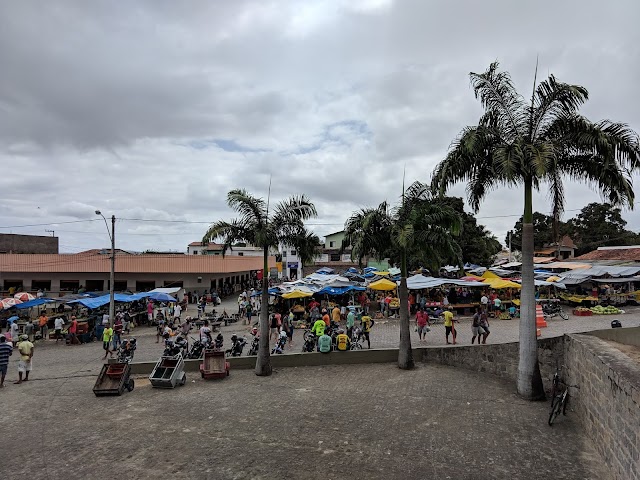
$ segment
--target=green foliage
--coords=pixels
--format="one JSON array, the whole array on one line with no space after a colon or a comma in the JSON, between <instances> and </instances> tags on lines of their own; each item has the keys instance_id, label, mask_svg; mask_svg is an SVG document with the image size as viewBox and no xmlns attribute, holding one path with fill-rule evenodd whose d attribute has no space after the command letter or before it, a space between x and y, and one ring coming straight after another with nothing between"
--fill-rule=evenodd
<instances>
[{"instance_id":1,"label":"green foliage","mask_svg":"<svg viewBox=\"0 0 640 480\"><path fill-rule=\"evenodd\" d=\"M448 206L458 213L462 221L462 233L454 239L460 248L463 263L470 263L479 265L488 266L492 264L496 255L502 250L502 246L498 240L482 225L478 223L476 218L464 210L464 203L462 198L458 197L441 197L435 202ZM443 263L457 263L457 258L448 258Z\"/></svg>"},{"instance_id":2,"label":"green foliage","mask_svg":"<svg viewBox=\"0 0 640 480\"><path fill-rule=\"evenodd\" d=\"M553 217L537 212L533 212L534 244L535 248L541 248L556 241L553 231L554 227L554 221ZM511 240L512 250L516 250L521 251L522 247L522 231L523 217L521 216L514 226L513 230L509 231L505 238L505 243L508 247L509 241L509 234L511 234ZM557 222L558 234L558 239L566 234L571 235L566 223L561 222Z\"/></svg>"},{"instance_id":3,"label":"green foliage","mask_svg":"<svg viewBox=\"0 0 640 480\"><path fill-rule=\"evenodd\" d=\"M457 212L450 206L434 200L427 186L419 182L415 182L404 193L399 204L391 210L385 201L375 208L365 208L353 214L345 223L345 236L342 246L342 252L349 245L352 249L352 258L357 260L361 265L365 257L372 256L379 260L389 257L391 264L399 265L406 276L406 267L415 268L422 266L437 270L446 259L453 259L457 264L462 262L460 247L455 240L462 230L462 220ZM407 260L403 269L403 256Z\"/></svg>"}]
</instances>

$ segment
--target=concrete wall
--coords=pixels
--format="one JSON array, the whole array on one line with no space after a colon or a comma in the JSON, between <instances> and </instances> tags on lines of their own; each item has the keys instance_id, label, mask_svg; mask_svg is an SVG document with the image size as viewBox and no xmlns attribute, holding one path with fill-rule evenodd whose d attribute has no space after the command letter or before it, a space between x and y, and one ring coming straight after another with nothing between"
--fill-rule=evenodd
<instances>
[{"instance_id":1,"label":"concrete wall","mask_svg":"<svg viewBox=\"0 0 640 480\"><path fill-rule=\"evenodd\" d=\"M640 347L640 327L634 327L630 328L618 328L589 332L588 335L592 335L604 340L608 340L627 345Z\"/></svg>"},{"instance_id":2,"label":"concrete wall","mask_svg":"<svg viewBox=\"0 0 640 480\"><path fill-rule=\"evenodd\" d=\"M13 234L0 234L0 253L29 254L59 254L59 237L45 236L25 235Z\"/></svg>"},{"instance_id":3,"label":"concrete wall","mask_svg":"<svg viewBox=\"0 0 640 480\"><path fill-rule=\"evenodd\" d=\"M612 478L619 480L640 480L640 366L618 350L593 335L568 335L565 344L566 382L571 385L578 385L580 389L570 389L570 407L576 413L593 444L611 470Z\"/></svg>"}]
</instances>

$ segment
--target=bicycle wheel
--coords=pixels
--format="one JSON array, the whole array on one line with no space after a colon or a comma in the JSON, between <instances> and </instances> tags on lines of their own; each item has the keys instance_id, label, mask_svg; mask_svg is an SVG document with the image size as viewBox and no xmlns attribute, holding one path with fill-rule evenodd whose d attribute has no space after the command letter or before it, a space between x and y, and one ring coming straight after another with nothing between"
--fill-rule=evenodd
<instances>
[{"instance_id":1,"label":"bicycle wheel","mask_svg":"<svg viewBox=\"0 0 640 480\"><path fill-rule=\"evenodd\" d=\"M555 396L553 400L551 411L550 413L548 423L551 427L553 423L556 418L559 414L561 409L561 397L557 396Z\"/></svg>"},{"instance_id":2,"label":"bicycle wheel","mask_svg":"<svg viewBox=\"0 0 640 480\"><path fill-rule=\"evenodd\" d=\"M564 320L568 320L569 317L568 314L561 310L559 312L560 317Z\"/></svg>"}]
</instances>

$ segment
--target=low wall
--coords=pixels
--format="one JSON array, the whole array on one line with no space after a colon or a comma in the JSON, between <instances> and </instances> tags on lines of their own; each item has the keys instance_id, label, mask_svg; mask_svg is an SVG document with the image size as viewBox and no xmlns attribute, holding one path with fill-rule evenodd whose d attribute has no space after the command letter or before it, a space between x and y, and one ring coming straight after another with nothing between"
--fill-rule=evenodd
<instances>
[{"instance_id":1,"label":"low wall","mask_svg":"<svg viewBox=\"0 0 640 480\"><path fill-rule=\"evenodd\" d=\"M628 328L615 328L590 332L586 333L589 335L595 336L602 339L633 346L640 347L640 327L632 327Z\"/></svg>"},{"instance_id":2,"label":"low wall","mask_svg":"<svg viewBox=\"0 0 640 480\"><path fill-rule=\"evenodd\" d=\"M565 381L571 385L577 385L580 389L570 389L570 407L575 411L592 443L610 469L613 477L618 480L640 480L640 366L621 352L594 335L579 334L565 336Z\"/></svg>"}]
</instances>

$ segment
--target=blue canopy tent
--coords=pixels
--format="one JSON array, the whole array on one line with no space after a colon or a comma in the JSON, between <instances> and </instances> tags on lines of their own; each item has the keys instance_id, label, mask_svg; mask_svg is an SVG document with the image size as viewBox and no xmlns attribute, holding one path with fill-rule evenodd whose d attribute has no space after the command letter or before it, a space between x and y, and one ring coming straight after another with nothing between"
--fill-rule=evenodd
<instances>
[{"instance_id":1,"label":"blue canopy tent","mask_svg":"<svg viewBox=\"0 0 640 480\"><path fill-rule=\"evenodd\" d=\"M83 305L88 308L93 309L98 308L109 303L110 301L110 295L103 295L103 296L92 298L84 298L70 301L69 304L75 303L79 303ZM119 294L114 294L114 300L120 302L131 302L140 298L135 298L134 299L135 295Z\"/></svg>"},{"instance_id":2,"label":"blue canopy tent","mask_svg":"<svg viewBox=\"0 0 640 480\"><path fill-rule=\"evenodd\" d=\"M53 303L56 301L53 299L41 297L16 305L15 308L20 310L34 307L49 303Z\"/></svg>"},{"instance_id":3,"label":"blue canopy tent","mask_svg":"<svg viewBox=\"0 0 640 480\"><path fill-rule=\"evenodd\" d=\"M348 293L352 291L364 291L367 289L364 287L354 286L332 287L327 286L316 292L317 294L338 295L342 295Z\"/></svg>"},{"instance_id":4,"label":"blue canopy tent","mask_svg":"<svg viewBox=\"0 0 640 480\"><path fill-rule=\"evenodd\" d=\"M177 302L177 299L165 293L161 292L142 292L144 293L139 293L131 295L126 295L130 299L124 301L134 301L139 300L143 298L150 298L157 301L162 302Z\"/></svg>"}]
</instances>

